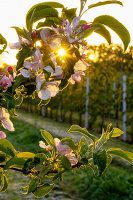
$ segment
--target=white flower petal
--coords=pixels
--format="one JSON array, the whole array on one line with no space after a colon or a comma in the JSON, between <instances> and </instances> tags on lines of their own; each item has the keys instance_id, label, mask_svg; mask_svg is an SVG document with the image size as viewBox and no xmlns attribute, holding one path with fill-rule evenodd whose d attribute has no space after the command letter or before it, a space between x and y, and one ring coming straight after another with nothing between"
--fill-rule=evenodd
<instances>
[{"instance_id":1,"label":"white flower petal","mask_svg":"<svg viewBox=\"0 0 133 200\"><path fill-rule=\"evenodd\" d=\"M36 83L41 82L42 85L45 81L45 77L44 74L39 74L36 78Z\"/></svg>"},{"instance_id":2,"label":"white flower petal","mask_svg":"<svg viewBox=\"0 0 133 200\"><path fill-rule=\"evenodd\" d=\"M25 61L23 65L26 69L30 69L31 67L31 63L29 61Z\"/></svg>"},{"instance_id":3,"label":"white flower petal","mask_svg":"<svg viewBox=\"0 0 133 200\"><path fill-rule=\"evenodd\" d=\"M40 33L40 36L43 41L47 41L46 40L50 35L50 30L46 28L44 29L42 29Z\"/></svg>"},{"instance_id":4,"label":"white flower petal","mask_svg":"<svg viewBox=\"0 0 133 200\"><path fill-rule=\"evenodd\" d=\"M15 42L17 43L9 43L9 48L12 49L19 49L20 47L20 42Z\"/></svg>"},{"instance_id":5,"label":"white flower petal","mask_svg":"<svg viewBox=\"0 0 133 200\"><path fill-rule=\"evenodd\" d=\"M62 68L61 66L56 66L55 69L55 74L54 72L53 76L58 76L62 74L63 73Z\"/></svg>"},{"instance_id":6,"label":"white flower petal","mask_svg":"<svg viewBox=\"0 0 133 200\"><path fill-rule=\"evenodd\" d=\"M57 33L59 33L58 29L56 29L52 24L51 26L52 30L56 32Z\"/></svg>"},{"instance_id":7,"label":"white flower petal","mask_svg":"<svg viewBox=\"0 0 133 200\"><path fill-rule=\"evenodd\" d=\"M73 80L72 75L69 80L70 83L74 85L75 83L74 78Z\"/></svg>"},{"instance_id":8,"label":"white flower petal","mask_svg":"<svg viewBox=\"0 0 133 200\"><path fill-rule=\"evenodd\" d=\"M61 39L60 38L56 38L52 40L50 44L50 47L54 50L59 47L60 43L61 43Z\"/></svg>"},{"instance_id":9,"label":"white flower petal","mask_svg":"<svg viewBox=\"0 0 133 200\"><path fill-rule=\"evenodd\" d=\"M54 71L52 67L50 66L46 66L44 69L48 72L53 73Z\"/></svg>"},{"instance_id":10,"label":"white flower petal","mask_svg":"<svg viewBox=\"0 0 133 200\"><path fill-rule=\"evenodd\" d=\"M50 97L52 97L57 96L55 95L59 92L59 88L54 85L48 85L47 88L48 89L50 93Z\"/></svg>"},{"instance_id":11,"label":"white flower petal","mask_svg":"<svg viewBox=\"0 0 133 200\"><path fill-rule=\"evenodd\" d=\"M50 56L51 60L56 67L56 55L53 53L51 53Z\"/></svg>"},{"instance_id":12,"label":"white flower petal","mask_svg":"<svg viewBox=\"0 0 133 200\"><path fill-rule=\"evenodd\" d=\"M37 91L38 92L41 88L42 83L40 82L39 81L36 85Z\"/></svg>"},{"instance_id":13,"label":"white flower petal","mask_svg":"<svg viewBox=\"0 0 133 200\"><path fill-rule=\"evenodd\" d=\"M39 141L39 146L42 148L46 149L46 145L43 141Z\"/></svg>"},{"instance_id":14,"label":"white flower petal","mask_svg":"<svg viewBox=\"0 0 133 200\"><path fill-rule=\"evenodd\" d=\"M37 47L35 53L36 54L34 54L36 59L39 60L43 59L42 58L42 56L40 51Z\"/></svg>"},{"instance_id":15,"label":"white flower petal","mask_svg":"<svg viewBox=\"0 0 133 200\"><path fill-rule=\"evenodd\" d=\"M65 155L68 159L71 164L71 166L73 166L77 164L78 162L78 160L75 156L75 154L67 154L69 155Z\"/></svg>"},{"instance_id":16,"label":"white flower petal","mask_svg":"<svg viewBox=\"0 0 133 200\"><path fill-rule=\"evenodd\" d=\"M50 98L51 96L50 91L47 89L43 90L40 90L38 93L38 97L43 100L46 100Z\"/></svg>"},{"instance_id":17,"label":"white flower petal","mask_svg":"<svg viewBox=\"0 0 133 200\"><path fill-rule=\"evenodd\" d=\"M79 25L80 21L80 16L73 18L72 23L71 22L72 25L73 30L74 29Z\"/></svg>"},{"instance_id":18,"label":"white flower petal","mask_svg":"<svg viewBox=\"0 0 133 200\"><path fill-rule=\"evenodd\" d=\"M75 64L74 69L76 71L85 71L87 67L87 63L80 60Z\"/></svg>"},{"instance_id":19,"label":"white flower petal","mask_svg":"<svg viewBox=\"0 0 133 200\"><path fill-rule=\"evenodd\" d=\"M29 71L25 69L21 69L20 72L22 75L23 76L26 78L29 78L31 75Z\"/></svg>"},{"instance_id":20,"label":"white flower petal","mask_svg":"<svg viewBox=\"0 0 133 200\"><path fill-rule=\"evenodd\" d=\"M4 128L10 131L14 131L15 130L13 124L10 120L9 118L3 118L2 121L1 121Z\"/></svg>"}]
</instances>

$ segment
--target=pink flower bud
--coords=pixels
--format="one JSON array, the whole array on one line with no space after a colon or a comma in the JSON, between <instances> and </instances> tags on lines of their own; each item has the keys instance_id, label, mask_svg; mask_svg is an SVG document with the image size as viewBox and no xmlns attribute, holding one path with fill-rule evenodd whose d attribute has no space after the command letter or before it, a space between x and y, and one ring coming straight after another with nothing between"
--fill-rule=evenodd
<instances>
[{"instance_id":1,"label":"pink flower bud","mask_svg":"<svg viewBox=\"0 0 133 200\"><path fill-rule=\"evenodd\" d=\"M0 139L2 139L6 138L6 134L2 131L0 131Z\"/></svg>"},{"instance_id":2,"label":"pink flower bud","mask_svg":"<svg viewBox=\"0 0 133 200\"><path fill-rule=\"evenodd\" d=\"M13 69L10 65L8 68L8 71L11 75L13 73Z\"/></svg>"},{"instance_id":3,"label":"pink flower bud","mask_svg":"<svg viewBox=\"0 0 133 200\"><path fill-rule=\"evenodd\" d=\"M31 34L31 37L34 39L38 37L38 32L35 30L33 30Z\"/></svg>"},{"instance_id":4,"label":"pink flower bud","mask_svg":"<svg viewBox=\"0 0 133 200\"><path fill-rule=\"evenodd\" d=\"M86 30L92 27L90 26L92 25L83 24L82 23L82 28Z\"/></svg>"}]
</instances>

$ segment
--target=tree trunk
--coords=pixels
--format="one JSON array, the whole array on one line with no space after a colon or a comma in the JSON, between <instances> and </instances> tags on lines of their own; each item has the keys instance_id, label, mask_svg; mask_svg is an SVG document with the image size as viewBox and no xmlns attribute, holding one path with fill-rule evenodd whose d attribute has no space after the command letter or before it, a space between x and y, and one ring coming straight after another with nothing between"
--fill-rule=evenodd
<instances>
[{"instance_id":1,"label":"tree trunk","mask_svg":"<svg viewBox=\"0 0 133 200\"><path fill-rule=\"evenodd\" d=\"M62 98L60 96L59 109L59 122L63 122L62 115Z\"/></svg>"},{"instance_id":2,"label":"tree trunk","mask_svg":"<svg viewBox=\"0 0 133 200\"><path fill-rule=\"evenodd\" d=\"M66 112L64 110L63 115L63 122L66 122Z\"/></svg>"},{"instance_id":3,"label":"tree trunk","mask_svg":"<svg viewBox=\"0 0 133 200\"><path fill-rule=\"evenodd\" d=\"M53 119L53 111L54 110L50 109L50 118Z\"/></svg>"},{"instance_id":4,"label":"tree trunk","mask_svg":"<svg viewBox=\"0 0 133 200\"><path fill-rule=\"evenodd\" d=\"M45 116L47 119L48 115L48 110L46 106L45 108Z\"/></svg>"},{"instance_id":5,"label":"tree trunk","mask_svg":"<svg viewBox=\"0 0 133 200\"><path fill-rule=\"evenodd\" d=\"M82 113L79 113L79 125L82 126Z\"/></svg>"},{"instance_id":6,"label":"tree trunk","mask_svg":"<svg viewBox=\"0 0 133 200\"><path fill-rule=\"evenodd\" d=\"M58 109L56 109L56 111L55 120L58 121Z\"/></svg>"},{"instance_id":7,"label":"tree trunk","mask_svg":"<svg viewBox=\"0 0 133 200\"><path fill-rule=\"evenodd\" d=\"M72 110L70 110L69 121L70 124L72 124L72 117L73 113Z\"/></svg>"}]
</instances>

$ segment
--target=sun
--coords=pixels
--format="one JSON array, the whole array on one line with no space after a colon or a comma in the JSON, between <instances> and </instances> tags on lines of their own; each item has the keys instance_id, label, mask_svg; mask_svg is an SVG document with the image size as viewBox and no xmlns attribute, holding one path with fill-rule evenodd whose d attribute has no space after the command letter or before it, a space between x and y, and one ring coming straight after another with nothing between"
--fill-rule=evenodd
<instances>
[{"instance_id":1,"label":"sun","mask_svg":"<svg viewBox=\"0 0 133 200\"><path fill-rule=\"evenodd\" d=\"M66 55L66 51L62 48L61 47L58 51L58 56L61 56L62 57Z\"/></svg>"}]
</instances>

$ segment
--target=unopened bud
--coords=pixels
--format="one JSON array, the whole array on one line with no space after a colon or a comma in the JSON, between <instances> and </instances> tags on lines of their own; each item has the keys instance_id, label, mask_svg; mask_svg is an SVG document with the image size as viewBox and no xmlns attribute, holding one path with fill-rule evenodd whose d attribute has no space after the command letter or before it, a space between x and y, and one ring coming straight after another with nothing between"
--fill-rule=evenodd
<instances>
[{"instance_id":1,"label":"unopened bud","mask_svg":"<svg viewBox=\"0 0 133 200\"><path fill-rule=\"evenodd\" d=\"M38 32L35 30L33 30L31 34L31 36L34 40L35 39L38 37Z\"/></svg>"},{"instance_id":2,"label":"unopened bud","mask_svg":"<svg viewBox=\"0 0 133 200\"><path fill-rule=\"evenodd\" d=\"M13 69L10 65L8 68L9 75L10 74L12 74L13 73Z\"/></svg>"},{"instance_id":3,"label":"unopened bud","mask_svg":"<svg viewBox=\"0 0 133 200\"><path fill-rule=\"evenodd\" d=\"M91 25L83 24L82 23L82 28L87 30L87 29L91 28Z\"/></svg>"}]
</instances>

